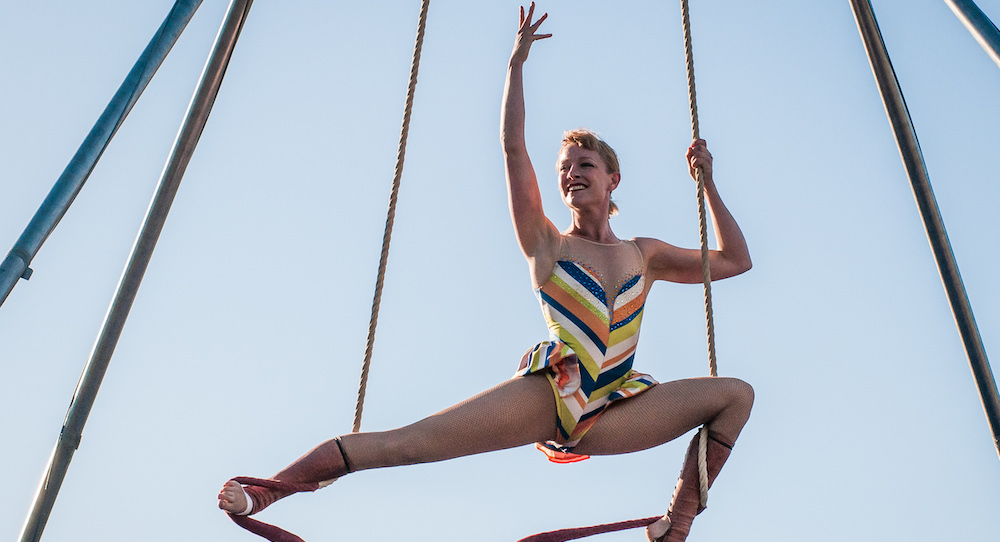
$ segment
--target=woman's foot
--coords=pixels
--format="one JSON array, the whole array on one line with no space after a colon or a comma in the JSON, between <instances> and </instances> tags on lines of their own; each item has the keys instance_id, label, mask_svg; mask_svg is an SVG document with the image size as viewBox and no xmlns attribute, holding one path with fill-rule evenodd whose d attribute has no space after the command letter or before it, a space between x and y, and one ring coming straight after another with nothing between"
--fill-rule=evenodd
<instances>
[{"instance_id":1,"label":"woman's foot","mask_svg":"<svg viewBox=\"0 0 1000 542\"><path fill-rule=\"evenodd\" d=\"M219 508L233 514L240 515L256 514L276 501L297 492L304 491L313 491L352 471L339 436L321 444L297 460L270 479L236 478L227 482L219 494Z\"/></svg>"},{"instance_id":2,"label":"woman's foot","mask_svg":"<svg viewBox=\"0 0 1000 542\"><path fill-rule=\"evenodd\" d=\"M218 496L219 501L218 505L220 509L233 514L241 515L245 515L250 504L244 491L242 485L230 479L223 487Z\"/></svg>"},{"instance_id":3,"label":"woman's foot","mask_svg":"<svg viewBox=\"0 0 1000 542\"><path fill-rule=\"evenodd\" d=\"M666 516L663 516L653 523L647 526L646 531L647 539L651 542L661 542L669 530L671 525L670 519Z\"/></svg>"}]
</instances>

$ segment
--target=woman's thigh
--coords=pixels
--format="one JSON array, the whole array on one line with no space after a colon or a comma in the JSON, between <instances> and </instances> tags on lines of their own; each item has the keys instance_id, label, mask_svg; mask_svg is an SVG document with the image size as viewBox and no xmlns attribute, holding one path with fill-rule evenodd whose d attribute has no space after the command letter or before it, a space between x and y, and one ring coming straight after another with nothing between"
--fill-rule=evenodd
<instances>
[{"instance_id":1,"label":"woman's thigh","mask_svg":"<svg viewBox=\"0 0 1000 542\"><path fill-rule=\"evenodd\" d=\"M748 387L742 381L727 378L707 377L660 383L636 396L615 402L602 414L573 451L580 454L593 455L621 454L650 448L672 440L694 428L713 420L724 410L732 405L734 398L733 389L741 386Z\"/></svg>"},{"instance_id":2,"label":"woman's thigh","mask_svg":"<svg viewBox=\"0 0 1000 542\"><path fill-rule=\"evenodd\" d=\"M550 383L544 374L534 374L506 381L486 391L405 427L383 432L344 435L343 441L353 462L356 453L359 457L358 464L366 468L438 461L451 458L513 447L554 438L556 431L556 411L554 395Z\"/></svg>"},{"instance_id":3,"label":"woman's thigh","mask_svg":"<svg viewBox=\"0 0 1000 542\"><path fill-rule=\"evenodd\" d=\"M508 447L554 438L556 431L556 414L555 397L550 382L542 372L511 379L414 424L414 429L447 432L451 429L456 432L474 435L497 446Z\"/></svg>"}]
</instances>

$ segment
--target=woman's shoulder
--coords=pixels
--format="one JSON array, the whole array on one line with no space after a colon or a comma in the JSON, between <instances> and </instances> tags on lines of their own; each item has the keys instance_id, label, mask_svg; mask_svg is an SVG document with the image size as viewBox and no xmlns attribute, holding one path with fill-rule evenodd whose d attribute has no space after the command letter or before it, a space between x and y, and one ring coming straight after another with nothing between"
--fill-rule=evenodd
<instances>
[{"instance_id":1,"label":"woman's shoulder","mask_svg":"<svg viewBox=\"0 0 1000 542\"><path fill-rule=\"evenodd\" d=\"M675 246L658 239L649 237L636 237L631 240L638 249L643 259L645 268L653 273L654 277L663 268L672 266L670 265L677 256L679 249Z\"/></svg>"},{"instance_id":2,"label":"woman's shoulder","mask_svg":"<svg viewBox=\"0 0 1000 542\"><path fill-rule=\"evenodd\" d=\"M669 245L658 239L649 237L634 237L628 240L631 243L639 249L642 254L646 257L664 247Z\"/></svg>"}]
</instances>

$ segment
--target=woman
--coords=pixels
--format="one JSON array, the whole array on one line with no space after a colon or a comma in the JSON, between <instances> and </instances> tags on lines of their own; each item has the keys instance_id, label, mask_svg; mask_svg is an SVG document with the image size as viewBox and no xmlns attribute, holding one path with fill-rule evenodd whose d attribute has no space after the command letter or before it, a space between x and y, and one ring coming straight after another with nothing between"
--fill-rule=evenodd
<instances>
[{"instance_id":1,"label":"woman","mask_svg":"<svg viewBox=\"0 0 1000 542\"><path fill-rule=\"evenodd\" d=\"M384 432L352 433L324 442L273 477L284 482L322 482L359 470L436 461L534 443L555 461L575 461L590 455L622 454L661 445L700 425L709 425L709 476L714 480L750 414L753 390L741 380L726 378L687 379L663 384L630 369L646 294L656 279L682 283L701 283L700 251L679 248L652 238L617 239L608 220L615 208L610 195L621 179L614 151L590 131L566 132L558 161L558 189L572 216L572 224L561 233L544 215L536 177L525 147L522 67L534 42L552 35L536 33L547 14L532 23L533 3L526 14L521 7L520 25L508 68L502 114L501 142L505 156L510 209L517 239L527 261L552 337L526 353L515 377L481 394L406 427ZM742 233L720 198L712 176L712 159L703 140L698 140L686 151L691 175L700 167L704 174L706 198L712 212L719 249L709 253L713 281L746 272L752 266ZM697 447L694 442L687 455L673 509L646 531L651 540L683 541L698 510ZM219 508L238 515L258 512L288 492L229 481L219 494Z\"/></svg>"}]
</instances>

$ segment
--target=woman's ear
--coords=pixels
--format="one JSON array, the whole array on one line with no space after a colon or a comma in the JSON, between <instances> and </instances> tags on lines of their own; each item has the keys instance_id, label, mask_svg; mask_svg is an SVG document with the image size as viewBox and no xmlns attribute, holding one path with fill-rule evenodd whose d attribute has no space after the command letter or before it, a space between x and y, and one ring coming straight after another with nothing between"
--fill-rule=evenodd
<instances>
[{"instance_id":1,"label":"woman's ear","mask_svg":"<svg viewBox=\"0 0 1000 542\"><path fill-rule=\"evenodd\" d=\"M621 175L620 172L617 172L612 174L612 179L611 188L612 190L616 189L621 179Z\"/></svg>"}]
</instances>

